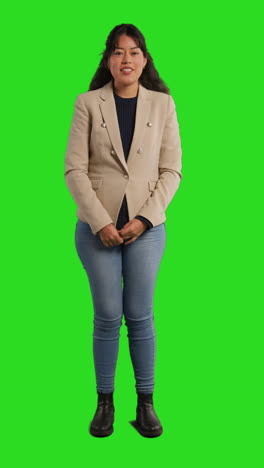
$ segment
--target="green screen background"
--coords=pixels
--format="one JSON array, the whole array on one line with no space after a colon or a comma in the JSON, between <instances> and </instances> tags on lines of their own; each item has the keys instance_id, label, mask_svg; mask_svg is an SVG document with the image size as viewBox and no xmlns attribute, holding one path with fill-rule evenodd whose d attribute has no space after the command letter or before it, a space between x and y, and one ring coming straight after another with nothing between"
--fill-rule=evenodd
<instances>
[{"instance_id":1,"label":"green screen background","mask_svg":"<svg viewBox=\"0 0 264 468\"><path fill-rule=\"evenodd\" d=\"M260 3L241 4L237 2L120 3L76 1L68 4L62 2L16 3L2 9L2 155L1 159L2 219L2 391L3 466L51 467L124 466L228 467L263 466L263 441L261 435L263 390L261 377L263 373L261 311L263 219L262 190L263 182L261 133L262 97ZM89 83L99 63L107 35L114 26L124 22L135 24L143 33L159 74L169 87L176 104L182 144L183 178L178 191L166 211L166 246L157 279L154 300L154 311L157 341L154 406L164 428L163 436L153 439L143 438L130 423L136 416L135 380L129 354L127 332L123 321L115 383L115 430L112 436L101 439L89 435L88 427L95 410L97 400L92 352L92 303L88 281L74 246L76 207L64 181L64 158L76 96L88 90Z\"/></svg>"}]
</instances>

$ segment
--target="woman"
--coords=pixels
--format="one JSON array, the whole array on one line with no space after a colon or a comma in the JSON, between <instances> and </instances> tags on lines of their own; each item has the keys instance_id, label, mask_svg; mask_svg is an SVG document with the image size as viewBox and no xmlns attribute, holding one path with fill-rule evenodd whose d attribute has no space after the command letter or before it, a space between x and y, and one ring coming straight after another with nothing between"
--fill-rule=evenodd
<instances>
[{"instance_id":1,"label":"woman","mask_svg":"<svg viewBox=\"0 0 264 468\"><path fill-rule=\"evenodd\" d=\"M88 278L92 295L94 312L93 350L98 399L96 411L90 426L90 433L95 436L109 436L113 431L114 412L113 393L121 324L123 313L128 331L129 348L135 376L137 397L136 426L141 435L148 437L159 436L164 431L153 407L154 370L156 343L152 302L156 277L164 250L166 237L165 222L166 218L165 211L178 188L181 178L181 145L174 101L155 68L142 34L133 24L122 24L115 27L109 34L100 64L91 82L89 91L77 96L65 160L65 175L66 183L78 207L75 240L77 252Z\"/></svg>"}]
</instances>

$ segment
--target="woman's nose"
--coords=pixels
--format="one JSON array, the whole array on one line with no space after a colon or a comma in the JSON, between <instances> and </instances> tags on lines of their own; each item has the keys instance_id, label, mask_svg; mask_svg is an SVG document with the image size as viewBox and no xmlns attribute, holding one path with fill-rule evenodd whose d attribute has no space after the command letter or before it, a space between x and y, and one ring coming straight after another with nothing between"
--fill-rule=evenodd
<instances>
[{"instance_id":1,"label":"woman's nose","mask_svg":"<svg viewBox=\"0 0 264 468\"><path fill-rule=\"evenodd\" d=\"M123 58L123 62L128 62L129 61L129 57L127 53L125 53Z\"/></svg>"}]
</instances>

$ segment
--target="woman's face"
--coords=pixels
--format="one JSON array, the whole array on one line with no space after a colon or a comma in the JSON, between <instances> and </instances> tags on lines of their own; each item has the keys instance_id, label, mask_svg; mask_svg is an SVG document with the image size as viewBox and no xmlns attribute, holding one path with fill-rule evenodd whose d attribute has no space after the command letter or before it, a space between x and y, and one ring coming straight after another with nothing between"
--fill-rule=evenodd
<instances>
[{"instance_id":1,"label":"woman's face","mask_svg":"<svg viewBox=\"0 0 264 468\"><path fill-rule=\"evenodd\" d=\"M115 86L120 87L130 85L137 83L138 79L142 73L144 67L147 61L142 51L132 37L123 34L119 36L119 37L116 49L113 52L109 58L107 64L110 71L115 81ZM129 68L133 70L128 71L124 70L125 68Z\"/></svg>"}]
</instances>

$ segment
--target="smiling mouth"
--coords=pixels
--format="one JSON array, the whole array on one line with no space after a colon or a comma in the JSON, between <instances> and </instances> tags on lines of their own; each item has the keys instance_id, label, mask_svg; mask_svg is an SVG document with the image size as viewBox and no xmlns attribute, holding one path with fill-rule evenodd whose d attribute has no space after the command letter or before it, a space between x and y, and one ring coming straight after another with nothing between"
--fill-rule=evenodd
<instances>
[{"instance_id":1,"label":"smiling mouth","mask_svg":"<svg viewBox=\"0 0 264 468\"><path fill-rule=\"evenodd\" d=\"M128 74L133 72L133 69L121 69L121 72L125 74Z\"/></svg>"}]
</instances>

